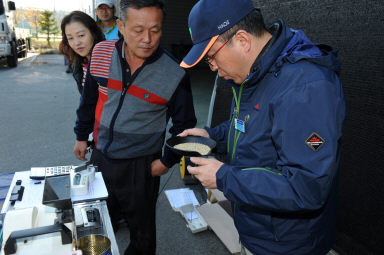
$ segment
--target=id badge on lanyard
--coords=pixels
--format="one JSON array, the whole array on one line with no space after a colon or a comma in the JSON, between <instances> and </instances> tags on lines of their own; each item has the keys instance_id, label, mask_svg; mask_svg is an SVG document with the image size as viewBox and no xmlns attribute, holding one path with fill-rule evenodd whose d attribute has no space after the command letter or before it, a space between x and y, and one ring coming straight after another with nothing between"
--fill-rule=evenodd
<instances>
[{"instance_id":1,"label":"id badge on lanyard","mask_svg":"<svg viewBox=\"0 0 384 255\"><path fill-rule=\"evenodd\" d=\"M245 121L235 118L235 129L243 133L245 133Z\"/></svg>"}]
</instances>

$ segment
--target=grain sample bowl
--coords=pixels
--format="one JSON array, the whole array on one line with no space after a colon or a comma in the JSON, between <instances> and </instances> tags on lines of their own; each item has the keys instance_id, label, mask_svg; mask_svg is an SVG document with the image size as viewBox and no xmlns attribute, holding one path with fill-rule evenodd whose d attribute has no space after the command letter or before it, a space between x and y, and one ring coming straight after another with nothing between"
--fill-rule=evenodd
<instances>
[{"instance_id":1,"label":"grain sample bowl","mask_svg":"<svg viewBox=\"0 0 384 255\"><path fill-rule=\"evenodd\" d=\"M112 254L111 251L111 244L110 240L106 237L101 235L95 235L91 234L93 235L88 235L80 238L78 241L78 247L82 252L83 255L108 255Z\"/></svg>"},{"instance_id":2,"label":"grain sample bowl","mask_svg":"<svg viewBox=\"0 0 384 255\"><path fill-rule=\"evenodd\" d=\"M216 146L216 142L212 139L203 137L193 136L180 137L176 136L171 138L166 141L166 145L169 149L178 154L182 156L180 164L180 170L181 178L184 179L185 184L194 184L198 182L196 178L187 171L187 166L195 166L195 164L191 162L190 157L205 157L211 154L212 149ZM196 147L205 147L205 151L201 151ZM184 147L187 145L188 148Z\"/></svg>"},{"instance_id":3,"label":"grain sample bowl","mask_svg":"<svg viewBox=\"0 0 384 255\"><path fill-rule=\"evenodd\" d=\"M195 136L190 136L182 137L176 136L171 138L166 141L166 146L170 149L178 154L183 156L196 157L209 155L214 147L216 146L216 142L212 139L203 137Z\"/></svg>"}]
</instances>

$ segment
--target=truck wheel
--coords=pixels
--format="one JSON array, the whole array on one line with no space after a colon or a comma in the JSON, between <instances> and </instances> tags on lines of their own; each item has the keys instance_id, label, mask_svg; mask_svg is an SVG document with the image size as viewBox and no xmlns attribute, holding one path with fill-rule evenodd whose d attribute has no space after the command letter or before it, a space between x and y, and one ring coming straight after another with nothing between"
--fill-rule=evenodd
<instances>
[{"instance_id":1,"label":"truck wheel","mask_svg":"<svg viewBox=\"0 0 384 255\"><path fill-rule=\"evenodd\" d=\"M25 58L27 54L27 50L26 41L23 39L19 39L18 42L18 47L16 48L21 48L22 50L18 53L18 57L21 58Z\"/></svg>"},{"instance_id":2,"label":"truck wheel","mask_svg":"<svg viewBox=\"0 0 384 255\"><path fill-rule=\"evenodd\" d=\"M23 56L24 58L27 57L28 50L30 50L29 46L28 43L29 45L28 39L25 40L24 41L23 39L25 48Z\"/></svg>"},{"instance_id":3,"label":"truck wheel","mask_svg":"<svg viewBox=\"0 0 384 255\"><path fill-rule=\"evenodd\" d=\"M15 42L12 42L11 45L11 51L12 55L7 57L7 63L9 67L16 67L18 63L18 57L17 50Z\"/></svg>"},{"instance_id":4,"label":"truck wheel","mask_svg":"<svg viewBox=\"0 0 384 255\"><path fill-rule=\"evenodd\" d=\"M16 46L17 50L18 54L17 53L18 57L19 58L23 58L23 51L20 51L21 45L22 45L22 41L20 38L18 41L17 39Z\"/></svg>"},{"instance_id":5,"label":"truck wheel","mask_svg":"<svg viewBox=\"0 0 384 255\"><path fill-rule=\"evenodd\" d=\"M21 58L25 58L27 55L27 50L26 49L22 51L21 54Z\"/></svg>"}]
</instances>

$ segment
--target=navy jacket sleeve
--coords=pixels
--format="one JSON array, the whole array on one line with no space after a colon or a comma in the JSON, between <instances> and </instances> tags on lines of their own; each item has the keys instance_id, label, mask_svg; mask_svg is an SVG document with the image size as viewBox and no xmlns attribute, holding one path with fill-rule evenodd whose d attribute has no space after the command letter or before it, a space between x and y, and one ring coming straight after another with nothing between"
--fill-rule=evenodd
<instances>
[{"instance_id":1,"label":"navy jacket sleeve","mask_svg":"<svg viewBox=\"0 0 384 255\"><path fill-rule=\"evenodd\" d=\"M180 133L186 129L195 127L197 121L195 115L193 100L190 81L189 75L186 73L182 80L180 81L179 85L172 96L170 101L168 102L167 123L170 117L172 120L172 126L169 131L173 137ZM162 163L169 168L175 164L180 162L180 158L181 156L174 153L165 146L163 155L161 159Z\"/></svg>"},{"instance_id":2,"label":"navy jacket sleeve","mask_svg":"<svg viewBox=\"0 0 384 255\"><path fill-rule=\"evenodd\" d=\"M98 99L98 85L97 83L90 74L90 65L89 63L86 78L84 86L80 100L79 106L77 110L77 115L76 124L74 128L74 133L75 131L77 141L87 141L90 133L92 133L94 124L95 116L95 112L96 106Z\"/></svg>"},{"instance_id":3,"label":"navy jacket sleeve","mask_svg":"<svg viewBox=\"0 0 384 255\"><path fill-rule=\"evenodd\" d=\"M270 106L273 108L273 127L271 132L277 155L276 165L270 168L265 166L254 165L240 166L223 165L216 174L217 180L217 186L229 200L239 205L247 205L269 211L296 211L315 210L321 208L325 203L331 188L335 181L340 153L340 141L342 130L342 125L345 115L345 103L340 84L336 84L328 81L320 80L298 86L289 91ZM317 131L325 141L322 147L316 152L310 149L302 138L303 134L310 132ZM214 137L221 136L222 132L220 127L209 131Z\"/></svg>"},{"instance_id":4,"label":"navy jacket sleeve","mask_svg":"<svg viewBox=\"0 0 384 255\"><path fill-rule=\"evenodd\" d=\"M227 120L215 127L215 132L213 132L211 128L207 127L205 127L205 129L208 133L210 138L216 141L216 153L223 154L229 153L228 152L228 145L227 141L228 137L228 132L229 126L232 121L233 120Z\"/></svg>"},{"instance_id":5,"label":"navy jacket sleeve","mask_svg":"<svg viewBox=\"0 0 384 255\"><path fill-rule=\"evenodd\" d=\"M73 76L75 80L77 87L78 90L81 96L83 88L82 84L83 74L83 69L81 65L78 65L73 63L71 66L73 71Z\"/></svg>"}]
</instances>

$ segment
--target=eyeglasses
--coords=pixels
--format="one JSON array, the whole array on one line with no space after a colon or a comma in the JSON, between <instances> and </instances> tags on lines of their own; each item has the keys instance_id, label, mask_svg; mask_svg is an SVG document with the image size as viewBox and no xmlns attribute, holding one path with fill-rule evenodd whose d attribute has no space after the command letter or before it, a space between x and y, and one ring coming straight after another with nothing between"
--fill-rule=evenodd
<instances>
[{"instance_id":1,"label":"eyeglasses","mask_svg":"<svg viewBox=\"0 0 384 255\"><path fill-rule=\"evenodd\" d=\"M112 9L114 8L111 8L107 6L108 7L98 7L97 10L102 11L107 11Z\"/></svg>"},{"instance_id":2,"label":"eyeglasses","mask_svg":"<svg viewBox=\"0 0 384 255\"><path fill-rule=\"evenodd\" d=\"M210 56L206 55L203 59L205 63L206 62L209 66L213 66L212 63L212 62L215 58L215 57L222 48L232 39L233 35L223 43L215 52L215 53Z\"/></svg>"}]
</instances>

